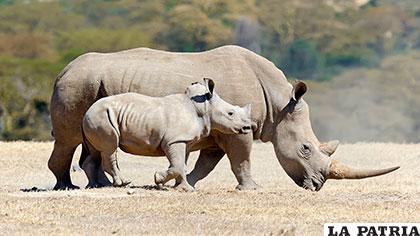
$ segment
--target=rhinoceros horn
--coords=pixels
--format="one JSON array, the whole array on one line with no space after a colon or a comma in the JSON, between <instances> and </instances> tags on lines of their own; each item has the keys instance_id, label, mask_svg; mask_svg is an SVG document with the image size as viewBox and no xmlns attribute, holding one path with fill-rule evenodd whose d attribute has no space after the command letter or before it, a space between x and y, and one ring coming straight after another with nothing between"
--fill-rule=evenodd
<instances>
[{"instance_id":1,"label":"rhinoceros horn","mask_svg":"<svg viewBox=\"0 0 420 236\"><path fill-rule=\"evenodd\" d=\"M338 162L339 161L333 160L332 160L327 173L327 178L330 179L360 179L377 176L389 173L398 169L400 168L398 167L400 166L383 169L377 170L368 170L354 169Z\"/></svg>"},{"instance_id":2,"label":"rhinoceros horn","mask_svg":"<svg viewBox=\"0 0 420 236\"><path fill-rule=\"evenodd\" d=\"M329 156L331 156L336 150L339 144L339 142L338 140L334 140L326 143L321 143L319 147L321 151Z\"/></svg>"}]
</instances>

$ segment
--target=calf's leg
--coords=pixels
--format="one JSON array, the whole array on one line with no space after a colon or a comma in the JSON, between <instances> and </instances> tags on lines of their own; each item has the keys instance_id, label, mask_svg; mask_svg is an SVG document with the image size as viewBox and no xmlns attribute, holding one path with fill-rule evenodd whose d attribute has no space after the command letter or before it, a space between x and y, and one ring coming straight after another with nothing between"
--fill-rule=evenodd
<instances>
[{"instance_id":1,"label":"calf's leg","mask_svg":"<svg viewBox=\"0 0 420 236\"><path fill-rule=\"evenodd\" d=\"M79 162L80 167L83 169L88 179L88 184L85 188L98 188L107 186L111 186L112 184L106 176L102 167L101 162L102 162L100 152L91 145L85 137L82 143L82 151L81 156Z\"/></svg>"},{"instance_id":2,"label":"calf's leg","mask_svg":"<svg viewBox=\"0 0 420 236\"><path fill-rule=\"evenodd\" d=\"M182 178L183 177L179 176L175 178L175 183L174 187L176 187L182 182ZM187 164L189 156L189 152L187 152L185 158L184 170L185 174L187 170Z\"/></svg>"},{"instance_id":3,"label":"calf's leg","mask_svg":"<svg viewBox=\"0 0 420 236\"><path fill-rule=\"evenodd\" d=\"M109 180L104 171L102 166L101 164L97 170L96 176L97 178L97 183L101 186L111 186L112 184Z\"/></svg>"},{"instance_id":4,"label":"calf's leg","mask_svg":"<svg viewBox=\"0 0 420 236\"><path fill-rule=\"evenodd\" d=\"M97 176L98 170L100 167L100 157L94 156L92 155L94 154L89 154L86 158L82 165L82 169L83 169L88 179L88 183L86 187L87 188L94 188L103 187L99 182L98 184Z\"/></svg>"},{"instance_id":5,"label":"calf's leg","mask_svg":"<svg viewBox=\"0 0 420 236\"><path fill-rule=\"evenodd\" d=\"M185 167L186 149L186 143L175 143L164 149L167 157L170 163L168 170L164 171L160 171L155 173L155 183L158 185L162 185L174 178L180 177L180 182L175 188L182 191L194 191L194 188L190 185L188 183L186 179Z\"/></svg>"},{"instance_id":6,"label":"calf's leg","mask_svg":"<svg viewBox=\"0 0 420 236\"><path fill-rule=\"evenodd\" d=\"M131 183L130 181L126 181L122 176L119 169L117 158L117 151L115 150L112 152L101 152L102 161L102 165L105 171L106 171L112 176L113 180L113 186L118 187L122 187L127 185Z\"/></svg>"}]
</instances>

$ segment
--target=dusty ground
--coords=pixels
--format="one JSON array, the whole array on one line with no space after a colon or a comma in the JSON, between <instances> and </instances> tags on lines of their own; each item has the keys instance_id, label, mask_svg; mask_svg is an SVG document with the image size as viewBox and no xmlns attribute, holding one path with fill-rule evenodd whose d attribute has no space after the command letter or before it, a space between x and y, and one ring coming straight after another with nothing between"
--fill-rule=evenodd
<instances>
[{"instance_id":1,"label":"dusty ground","mask_svg":"<svg viewBox=\"0 0 420 236\"><path fill-rule=\"evenodd\" d=\"M59 234L89 234L93 235L106 234L179 234L183 235L200 234L249 235L262 234L285 235L321 235L323 224L329 222L420 222L420 144L411 145L368 143L341 145L334 157L355 166L386 167L401 164L401 169L389 175L366 180L352 181L328 181L320 192L314 193L300 189L289 179L279 165L272 150L271 144L255 144L252 155L254 176L256 181L264 187L260 191L244 192L235 191L236 180L230 170L227 158L222 160L211 175L197 184L197 191L193 193L181 193L171 190L165 191L149 188L153 183L153 172L167 168L167 158L136 157L120 153L120 164L124 175L133 181L135 192L130 195L127 188L109 188L90 190L62 191L50 191L55 181L46 164L52 149L52 143L18 142L0 143L0 234ZM70 174L77 185L83 186L87 183L83 173L77 169ZM196 152L189 163L190 169L195 162ZM33 187L46 190L38 192L28 191Z\"/></svg>"}]
</instances>

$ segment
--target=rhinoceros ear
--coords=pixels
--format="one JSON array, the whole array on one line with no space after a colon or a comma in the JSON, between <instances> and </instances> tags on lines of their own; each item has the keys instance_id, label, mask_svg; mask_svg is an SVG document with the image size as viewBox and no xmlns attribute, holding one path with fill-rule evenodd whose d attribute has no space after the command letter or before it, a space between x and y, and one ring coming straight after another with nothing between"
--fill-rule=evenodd
<instances>
[{"instance_id":1,"label":"rhinoceros ear","mask_svg":"<svg viewBox=\"0 0 420 236\"><path fill-rule=\"evenodd\" d=\"M298 81L294 86L292 92L292 99L296 101L297 101L306 93L307 89L307 87L305 83L301 81Z\"/></svg>"},{"instance_id":2,"label":"rhinoceros ear","mask_svg":"<svg viewBox=\"0 0 420 236\"><path fill-rule=\"evenodd\" d=\"M204 80L205 84L208 89L209 92L212 97L214 90L214 88L215 84L213 80L209 78L204 78Z\"/></svg>"}]
</instances>

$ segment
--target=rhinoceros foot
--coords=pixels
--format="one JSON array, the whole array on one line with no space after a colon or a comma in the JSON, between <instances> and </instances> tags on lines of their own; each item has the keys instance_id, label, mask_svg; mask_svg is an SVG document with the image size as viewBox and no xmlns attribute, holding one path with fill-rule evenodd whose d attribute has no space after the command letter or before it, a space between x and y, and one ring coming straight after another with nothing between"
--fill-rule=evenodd
<instances>
[{"instance_id":1,"label":"rhinoceros foot","mask_svg":"<svg viewBox=\"0 0 420 236\"><path fill-rule=\"evenodd\" d=\"M239 184L236 187L236 189L242 191L252 190L256 190L261 188L261 186L257 184L253 181L251 179L251 181Z\"/></svg>"},{"instance_id":2,"label":"rhinoceros foot","mask_svg":"<svg viewBox=\"0 0 420 236\"><path fill-rule=\"evenodd\" d=\"M80 189L79 187L74 185L70 183L64 183L56 182L58 183L54 186L53 190L71 190Z\"/></svg>"},{"instance_id":3,"label":"rhinoceros foot","mask_svg":"<svg viewBox=\"0 0 420 236\"><path fill-rule=\"evenodd\" d=\"M103 170L101 170L97 172L97 182L105 187L106 186L112 186L112 183L111 183Z\"/></svg>"},{"instance_id":4,"label":"rhinoceros foot","mask_svg":"<svg viewBox=\"0 0 420 236\"><path fill-rule=\"evenodd\" d=\"M155 184L158 186L162 186L166 183L165 181L167 177L167 175L166 171L157 171L156 173L155 171L154 178Z\"/></svg>"},{"instance_id":5,"label":"rhinoceros foot","mask_svg":"<svg viewBox=\"0 0 420 236\"><path fill-rule=\"evenodd\" d=\"M113 186L116 187L125 187L131 184L131 181L126 180L122 179L120 179L115 181L114 180Z\"/></svg>"},{"instance_id":6,"label":"rhinoceros foot","mask_svg":"<svg viewBox=\"0 0 420 236\"><path fill-rule=\"evenodd\" d=\"M88 183L85 188L87 189L98 188L102 188L106 186L100 183Z\"/></svg>"},{"instance_id":7,"label":"rhinoceros foot","mask_svg":"<svg viewBox=\"0 0 420 236\"><path fill-rule=\"evenodd\" d=\"M194 187L193 187L187 183L186 182L182 182L184 183L181 183L174 187L174 189L178 190L176 191L185 192L193 192L195 191Z\"/></svg>"}]
</instances>

